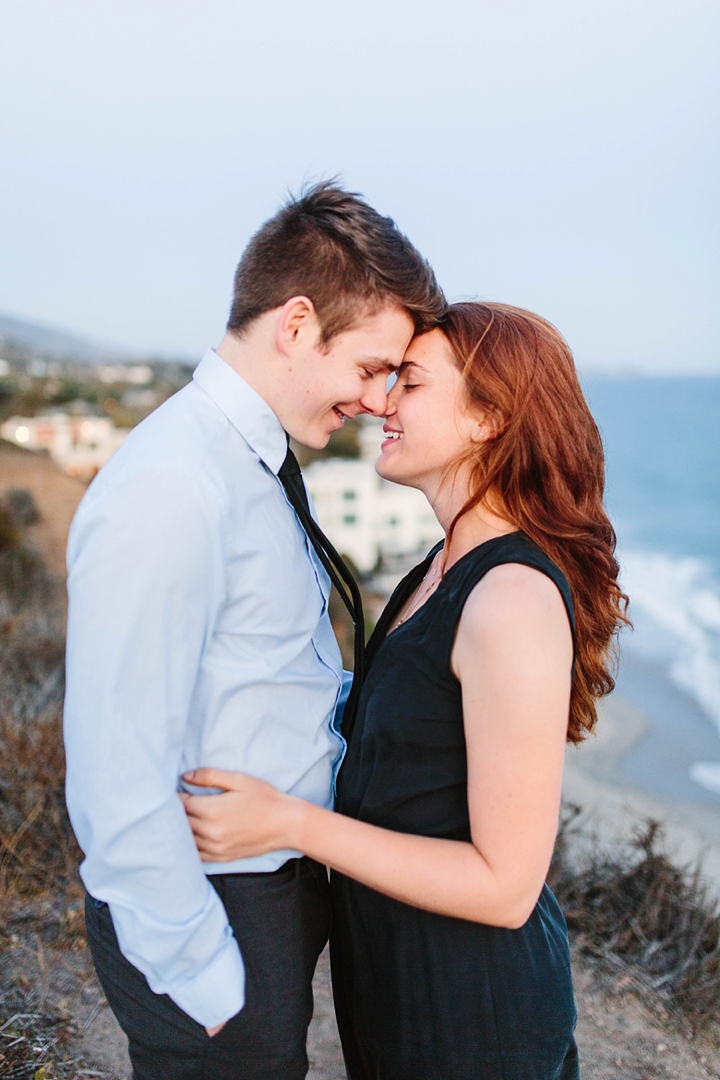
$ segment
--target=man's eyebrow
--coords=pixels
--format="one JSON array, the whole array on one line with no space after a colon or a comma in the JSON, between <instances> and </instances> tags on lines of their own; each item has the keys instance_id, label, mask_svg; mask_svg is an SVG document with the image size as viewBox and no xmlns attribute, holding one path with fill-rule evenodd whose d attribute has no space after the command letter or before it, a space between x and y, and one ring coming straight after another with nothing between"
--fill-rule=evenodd
<instances>
[{"instance_id":1,"label":"man's eyebrow","mask_svg":"<svg viewBox=\"0 0 720 1080\"><path fill-rule=\"evenodd\" d=\"M392 359L385 357L368 357L363 361L363 365L376 371L389 370L396 372L401 368L402 362L399 363Z\"/></svg>"}]
</instances>

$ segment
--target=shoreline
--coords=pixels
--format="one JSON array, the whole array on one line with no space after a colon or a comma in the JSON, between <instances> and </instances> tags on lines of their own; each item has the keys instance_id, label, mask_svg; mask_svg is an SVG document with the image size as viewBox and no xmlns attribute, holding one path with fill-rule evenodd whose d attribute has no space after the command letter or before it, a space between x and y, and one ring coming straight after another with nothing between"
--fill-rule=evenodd
<instances>
[{"instance_id":1,"label":"shoreline","mask_svg":"<svg viewBox=\"0 0 720 1080\"><path fill-rule=\"evenodd\" d=\"M720 900L720 797L716 808L707 801L702 788L698 788L698 800L662 794L641 783L622 767L629 757L637 759L658 733L658 726L651 717L616 690L599 704L597 734L576 747L570 745L566 751L563 791L564 799L581 807L585 824L590 825L602 843L624 842L647 817L663 823L666 838L664 846L669 857L680 867L691 867L701 862L703 876Z\"/></svg>"}]
</instances>

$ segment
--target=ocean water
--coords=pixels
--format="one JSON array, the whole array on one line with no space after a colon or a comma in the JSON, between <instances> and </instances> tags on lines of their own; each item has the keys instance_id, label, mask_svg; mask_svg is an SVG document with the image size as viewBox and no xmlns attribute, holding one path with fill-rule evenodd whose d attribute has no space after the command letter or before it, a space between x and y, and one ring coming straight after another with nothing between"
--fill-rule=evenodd
<instances>
[{"instance_id":1,"label":"ocean water","mask_svg":"<svg viewBox=\"0 0 720 1080\"><path fill-rule=\"evenodd\" d=\"M671 753L666 739L652 761L653 785L684 795L702 789L720 801L720 376L687 378L588 378L582 381L589 403L603 435L607 461L607 504L618 535L623 588L630 596L634 631L623 634L619 692L628 694L673 736L677 745ZM652 747L643 755L642 747L629 766L648 780ZM682 750L693 745L696 757L704 745L710 760L690 760ZM701 739L702 723L707 725L707 739ZM667 680L673 690L662 690L662 681Z\"/></svg>"}]
</instances>

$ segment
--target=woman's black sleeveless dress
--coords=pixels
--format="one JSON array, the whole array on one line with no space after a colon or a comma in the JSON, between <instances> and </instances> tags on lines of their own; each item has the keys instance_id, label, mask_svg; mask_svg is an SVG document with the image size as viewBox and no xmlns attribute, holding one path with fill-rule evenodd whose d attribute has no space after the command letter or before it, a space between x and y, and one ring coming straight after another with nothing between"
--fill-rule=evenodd
<instances>
[{"instance_id":1,"label":"woman's black sleeveless dress","mask_svg":"<svg viewBox=\"0 0 720 1080\"><path fill-rule=\"evenodd\" d=\"M566 925L558 904L546 885L530 918L521 929L509 930L426 912L380 894L342 875L332 874L334 912L331 950L335 1004L350 1080L575 1080L579 1077L574 1028L576 1018ZM521 563L539 569L557 584L574 627L570 589L562 572L521 532L484 542L457 562L418 612L387 637L387 630L424 575L434 552L401 583L390 601L369 644L367 676L339 780L337 808L341 813L396 831L469 842L470 828L467 800L467 768L460 685L451 670L450 659L458 621L469 594L486 572L501 563Z\"/></svg>"}]
</instances>

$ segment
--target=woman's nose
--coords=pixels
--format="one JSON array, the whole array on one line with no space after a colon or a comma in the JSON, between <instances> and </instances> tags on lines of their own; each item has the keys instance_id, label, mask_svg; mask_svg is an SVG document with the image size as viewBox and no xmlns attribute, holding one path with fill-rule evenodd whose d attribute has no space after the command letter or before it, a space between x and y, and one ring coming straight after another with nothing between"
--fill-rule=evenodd
<instances>
[{"instance_id":1,"label":"woman's nose","mask_svg":"<svg viewBox=\"0 0 720 1080\"><path fill-rule=\"evenodd\" d=\"M395 392L395 385L387 395L386 406L383 414L385 417L389 417L397 412L397 395Z\"/></svg>"}]
</instances>

